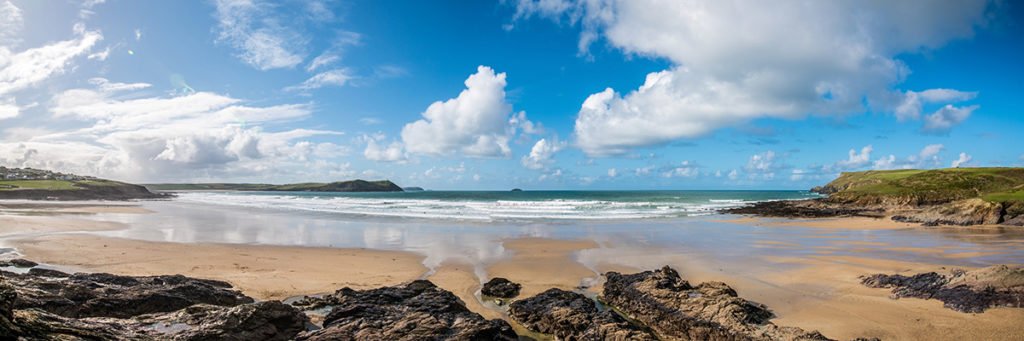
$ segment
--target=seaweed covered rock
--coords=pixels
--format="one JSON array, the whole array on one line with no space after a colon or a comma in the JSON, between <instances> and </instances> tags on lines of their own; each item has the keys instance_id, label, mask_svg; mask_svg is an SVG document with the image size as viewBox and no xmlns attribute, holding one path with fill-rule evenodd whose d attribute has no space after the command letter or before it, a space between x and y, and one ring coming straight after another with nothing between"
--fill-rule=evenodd
<instances>
[{"instance_id":1,"label":"seaweed covered rock","mask_svg":"<svg viewBox=\"0 0 1024 341\"><path fill-rule=\"evenodd\" d=\"M944 302L944 306L955 311L971 313L978 313L997 306L1024 307L1024 268L998 265L972 271L954 270L948 275L931 272L907 276L896 274L891 275L879 274L862 277L862 284L874 288L892 288L891 297L895 299L906 297L926 299L936 299Z\"/></svg>"},{"instance_id":2,"label":"seaweed covered rock","mask_svg":"<svg viewBox=\"0 0 1024 341\"><path fill-rule=\"evenodd\" d=\"M468 310L455 295L425 280L417 280L404 285L365 290L342 289L327 297L309 300L307 306L324 305L333 307L324 320L322 329L302 334L297 340L350 340L354 339L381 340L514 340L518 337L507 322L500 320L487 320L478 314Z\"/></svg>"},{"instance_id":3,"label":"seaweed covered rock","mask_svg":"<svg viewBox=\"0 0 1024 341\"><path fill-rule=\"evenodd\" d=\"M808 332L798 328L777 326L769 321L773 316L766 306L740 298L732 288L722 282L709 282L694 286L682 279L676 271L666 266L659 270L627 275L611 272L605 274L606 280L602 296L607 303L634 320L651 328L661 339L680 340L829 340L818 332Z\"/></svg>"},{"instance_id":4,"label":"seaweed covered rock","mask_svg":"<svg viewBox=\"0 0 1024 341\"><path fill-rule=\"evenodd\" d=\"M498 277L491 279L482 286L481 293L488 296L508 299L513 298L519 295L521 289L521 285L504 278Z\"/></svg>"},{"instance_id":5,"label":"seaweed covered rock","mask_svg":"<svg viewBox=\"0 0 1024 341\"><path fill-rule=\"evenodd\" d=\"M533 331L552 335L561 340L658 340L655 336L643 328L631 324L622 317L611 311L601 311L593 300L581 294L557 289L550 289L533 297L513 302L510 306L509 315L512 319Z\"/></svg>"}]
</instances>

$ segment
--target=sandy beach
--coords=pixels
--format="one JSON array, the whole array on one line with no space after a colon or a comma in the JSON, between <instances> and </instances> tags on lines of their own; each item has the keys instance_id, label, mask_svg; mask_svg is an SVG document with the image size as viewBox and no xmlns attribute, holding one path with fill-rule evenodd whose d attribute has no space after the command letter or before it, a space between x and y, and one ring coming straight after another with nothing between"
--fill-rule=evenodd
<instances>
[{"instance_id":1,"label":"sandy beach","mask_svg":"<svg viewBox=\"0 0 1024 341\"><path fill-rule=\"evenodd\" d=\"M597 295L602 285L598 273L608 271L633 272L665 265L674 266L689 282L722 281L734 287L742 297L768 305L776 314L775 324L818 330L832 338L878 337L884 339L928 339L939 340L1024 338L1019 322L1024 320L1024 309L996 308L980 314L961 313L944 308L941 302L916 299L890 300L888 290L863 287L857 276L875 273L910 274L929 271L947 271L952 265L822 253L803 257L781 256L764 259L771 267L735 263L704 264L686 253L657 248L619 250L591 239L563 239L532 237L507 238L495 241L503 247L505 255L484 263L473 264L465 260L449 259L433 270L424 265L425 256L416 252L391 250L211 243L180 243L147 241L106 236L96 233L126 228L124 224L88 218L97 213L151 214L144 207L80 207L57 209L41 206L39 215L22 214L32 207L20 207L19 212L0 215L4 245L15 248L23 257L71 271L100 272L133 275L179 274L227 281L255 299L272 299L331 292L344 286L361 289L397 284L424 277L461 298L470 309L489 318L507 318L501 308L479 299L480 284L493 277L505 277L523 285L521 299L551 288L575 290L579 287ZM907 226L865 221L861 218L770 222L742 217L727 221L734 224L754 224L767 228L787 226L854 229L867 224L898 230ZM792 248L785 242L761 242L762 247ZM876 246L864 241L848 243L845 248ZM944 257L942 251L908 250L908 252L929 252L931 256Z\"/></svg>"}]
</instances>

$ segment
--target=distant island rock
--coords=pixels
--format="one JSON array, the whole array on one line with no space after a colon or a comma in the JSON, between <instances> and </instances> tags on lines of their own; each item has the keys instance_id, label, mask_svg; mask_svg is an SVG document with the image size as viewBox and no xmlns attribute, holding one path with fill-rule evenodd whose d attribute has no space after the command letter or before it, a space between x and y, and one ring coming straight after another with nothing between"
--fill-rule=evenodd
<instances>
[{"instance_id":1,"label":"distant island rock","mask_svg":"<svg viewBox=\"0 0 1024 341\"><path fill-rule=\"evenodd\" d=\"M146 187L138 185L86 176L29 168L9 168L0 166L0 199L43 200L123 200L164 198L168 196L150 192Z\"/></svg>"},{"instance_id":2,"label":"distant island rock","mask_svg":"<svg viewBox=\"0 0 1024 341\"><path fill-rule=\"evenodd\" d=\"M403 190L407 192L414 192L425 191L422 187L418 187L412 186L414 187L403 187Z\"/></svg>"},{"instance_id":3,"label":"distant island rock","mask_svg":"<svg viewBox=\"0 0 1024 341\"><path fill-rule=\"evenodd\" d=\"M823 198L803 200L762 202L743 207L725 210L726 213L784 217L825 217L848 216L888 217L897 221L920 223L927 226L946 225L1005 225L1024 226L1024 168L999 168L959 168L924 170L903 170L846 172L826 185L813 188L812 192L828 195Z\"/></svg>"},{"instance_id":4,"label":"distant island rock","mask_svg":"<svg viewBox=\"0 0 1024 341\"><path fill-rule=\"evenodd\" d=\"M515 188L510 191L512 192L523 192L523 190L518 188Z\"/></svg>"},{"instance_id":5,"label":"distant island rock","mask_svg":"<svg viewBox=\"0 0 1024 341\"><path fill-rule=\"evenodd\" d=\"M323 183L304 183L277 185L267 184L202 183L198 184L149 184L145 186L152 190L165 191L204 190L262 191L283 191L306 192L401 192L405 190L388 180L375 181L357 180Z\"/></svg>"}]
</instances>

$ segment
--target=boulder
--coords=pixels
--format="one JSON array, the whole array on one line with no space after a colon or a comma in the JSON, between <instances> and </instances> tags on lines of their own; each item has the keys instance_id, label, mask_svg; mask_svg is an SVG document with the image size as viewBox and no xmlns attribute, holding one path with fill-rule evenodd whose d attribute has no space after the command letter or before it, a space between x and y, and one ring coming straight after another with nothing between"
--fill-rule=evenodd
<instances>
[{"instance_id":1,"label":"boulder","mask_svg":"<svg viewBox=\"0 0 1024 341\"><path fill-rule=\"evenodd\" d=\"M469 311L455 295L425 280L417 280L404 285L365 290L342 289L326 297L306 299L305 306L330 306L331 310L324 319L322 329L301 334L297 340L508 340L516 340L517 336L507 322L498 319L487 320L478 314Z\"/></svg>"},{"instance_id":2,"label":"boulder","mask_svg":"<svg viewBox=\"0 0 1024 341\"><path fill-rule=\"evenodd\" d=\"M892 293L890 297L894 299L909 297L925 299L936 299L944 302L944 306L953 310L968 313L979 313L996 306L1024 308L1024 268L996 265L972 271L954 270L949 274L941 274L934 272L923 273L910 276L878 274L862 277L862 284L874 288L892 288Z\"/></svg>"},{"instance_id":3,"label":"boulder","mask_svg":"<svg viewBox=\"0 0 1024 341\"><path fill-rule=\"evenodd\" d=\"M490 280L484 284L481 290L481 294L493 297L509 299L518 296L521 288L521 285L504 278L497 277Z\"/></svg>"},{"instance_id":4,"label":"boulder","mask_svg":"<svg viewBox=\"0 0 1024 341\"><path fill-rule=\"evenodd\" d=\"M561 340L658 340L655 336L643 328L631 324L614 312L606 310L601 311L593 300L581 294L553 288L533 297L513 302L509 307L509 316L514 320L532 331L552 335Z\"/></svg>"},{"instance_id":5,"label":"boulder","mask_svg":"<svg viewBox=\"0 0 1024 341\"><path fill-rule=\"evenodd\" d=\"M627 275L611 272L605 274L606 279L602 295L605 302L626 315L632 320L646 325L663 340L829 340L818 332L808 332L798 328L777 326L769 321L774 315L763 305L740 298L732 288L722 282L709 282L694 286L682 279L676 271L666 266L659 270Z\"/></svg>"}]
</instances>

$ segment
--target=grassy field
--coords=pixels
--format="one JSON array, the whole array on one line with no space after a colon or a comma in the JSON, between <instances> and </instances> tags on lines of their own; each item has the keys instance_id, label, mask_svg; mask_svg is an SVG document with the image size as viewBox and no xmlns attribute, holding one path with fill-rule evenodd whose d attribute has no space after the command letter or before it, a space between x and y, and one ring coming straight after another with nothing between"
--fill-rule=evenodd
<instances>
[{"instance_id":1,"label":"grassy field","mask_svg":"<svg viewBox=\"0 0 1024 341\"><path fill-rule=\"evenodd\" d=\"M929 201L945 201L979 197L995 202L1024 201L1024 168L949 168L951 169L870 171L844 173L826 186L838 190L833 195L850 198L861 196L914 196Z\"/></svg>"},{"instance_id":2,"label":"grassy field","mask_svg":"<svg viewBox=\"0 0 1024 341\"><path fill-rule=\"evenodd\" d=\"M61 180L0 180L0 190L38 189L47 190L71 190L82 189L76 186L74 182Z\"/></svg>"}]
</instances>

